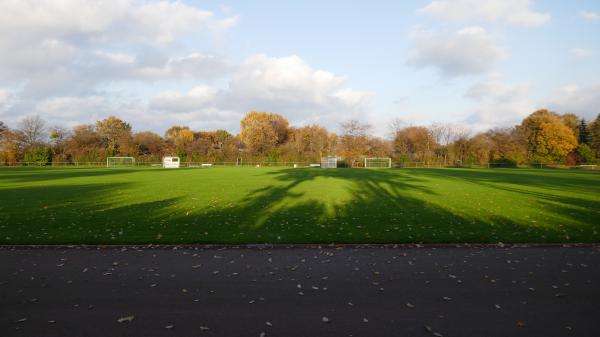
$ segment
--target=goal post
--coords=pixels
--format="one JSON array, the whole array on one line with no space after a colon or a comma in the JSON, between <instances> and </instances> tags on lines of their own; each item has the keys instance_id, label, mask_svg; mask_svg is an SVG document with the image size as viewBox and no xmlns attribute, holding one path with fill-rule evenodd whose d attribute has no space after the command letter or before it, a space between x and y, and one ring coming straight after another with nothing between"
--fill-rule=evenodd
<instances>
[{"instance_id":1,"label":"goal post","mask_svg":"<svg viewBox=\"0 0 600 337\"><path fill-rule=\"evenodd\" d=\"M133 157L107 157L107 159L106 163L107 167L120 167L124 166L128 167L131 166L135 166L135 158Z\"/></svg>"},{"instance_id":2,"label":"goal post","mask_svg":"<svg viewBox=\"0 0 600 337\"><path fill-rule=\"evenodd\" d=\"M390 168L392 167L391 158L365 158L364 161L364 167L367 168Z\"/></svg>"}]
</instances>

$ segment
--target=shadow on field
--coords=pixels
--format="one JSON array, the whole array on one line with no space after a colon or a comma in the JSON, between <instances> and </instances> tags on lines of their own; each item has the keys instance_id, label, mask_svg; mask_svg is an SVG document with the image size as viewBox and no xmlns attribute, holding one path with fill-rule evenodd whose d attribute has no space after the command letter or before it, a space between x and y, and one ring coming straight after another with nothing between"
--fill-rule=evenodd
<instances>
[{"instance_id":1,"label":"shadow on field","mask_svg":"<svg viewBox=\"0 0 600 337\"><path fill-rule=\"evenodd\" d=\"M557 226L561 227L568 226L568 223L577 223L575 230L590 229L600 230L600 202L596 200L591 200L584 198L591 196L600 196L600 184L591 184L589 179L584 178L597 173L591 172L577 172L555 169L551 175L541 174L539 170L512 169L506 172L502 169L484 170L436 170L424 169L421 175L425 177L444 178L449 178L462 180L466 183L472 183L498 190L522 195L535 200L543 208L551 210L555 217L564 220ZM575 196L556 195L545 191L572 191ZM516 175L514 170L518 170ZM542 192L538 188L543 188Z\"/></svg>"},{"instance_id":2,"label":"shadow on field","mask_svg":"<svg viewBox=\"0 0 600 337\"><path fill-rule=\"evenodd\" d=\"M19 187L8 192L0 190L0 243L88 243L93 244L116 243L387 243L420 242L565 242L564 228L553 226L534 226L530 223L520 223L498 214L484 214L460 215L427 201L427 196L436 196L436 191L425 185L432 177L461 179L468 183L485 184L514 193L524 193L550 204L556 217L587 225L572 232L569 241L588 242L598 239L589 235L591 229L597 229L599 205L591 201L529 191L496 183L528 184L532 180L531 184L548 188L565 188L584 189L579 179L559 179L550 182L533 176L525 179L507 171L487 171L425 170L414 171L368 170L283 169L268 171L274 183L251 191L237 202L212 205L202 202L183 209L185 196L160 197L148 202L135 202L131 195L135 189L131 182L88 185L54 185L39 187ZM336 187L347 191L345 200L332 199L328 189ZM131 172L126 170L93 171L88 173L107 175ZM74 170L73 174L61 173L57 177L85 176L85 171ZM322 191L308 193L303 184L310 184L312 189L322 187ZM321 185L319 180L335 179L337 184ZM44 172L38 175L52 175L57 172ZM45 179L32 173L34 179ZM32 181L25 177L18 177L24 181ZM147 174L162 172L149 170Z\"/></svg>"},{"instance_id":3,"label":"shadow on field","mask_svg":"<svg viewBox=\"0 0 600 337\"><path fill-rule=\"evenodd\" d=\"M135 172L135 169L120 168L112 169L69 168L24 168L20 167L18 168L9 168L2 170L0 179L9 182L37 182L57 180L63 179L92 177L107 176L130 173Z\"/></svg>"},{"instance_id":4,"label":"shadow on field","mask_svg":"<svg viewBox=\"0 0 600 337\"><path fill-rule=\"evenodd\" d=\"M584 193L600 193L600 186L590 186L589 175L598 175L597 173L581 171L575 172L571 170L558 169L554 169L550 172L546 170L534 169L505 169L501 168L495 169L417 169L420 175L424 177L453 178L478 183L498 183L540 187L557 190L563 190L567 189Z\"/></svg>"}]
</instances>

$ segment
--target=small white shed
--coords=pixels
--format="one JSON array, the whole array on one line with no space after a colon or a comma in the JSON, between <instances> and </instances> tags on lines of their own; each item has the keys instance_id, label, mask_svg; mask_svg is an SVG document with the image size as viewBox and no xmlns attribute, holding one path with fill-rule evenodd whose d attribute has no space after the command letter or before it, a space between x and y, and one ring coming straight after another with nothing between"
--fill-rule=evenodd
<instances>
[{"instance_id":1,"label":"small white shed","mask_svg":"<svg viewBox=\"0 0 600 337\"><path fill-rule=\"evenodd\" d=\"M163 164L163 168L179 168L180 166L180 158L178 157L172 157L168 156L170 157L163 157L162 164Z\"/></svg>"}]
</instances>

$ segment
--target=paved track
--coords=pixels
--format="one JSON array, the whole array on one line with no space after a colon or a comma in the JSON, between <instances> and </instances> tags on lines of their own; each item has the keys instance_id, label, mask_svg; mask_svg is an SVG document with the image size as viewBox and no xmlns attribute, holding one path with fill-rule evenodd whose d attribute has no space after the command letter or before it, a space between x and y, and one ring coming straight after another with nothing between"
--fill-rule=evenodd
<instances>
[{"instance_id":1,"label":"paved track","mask_svg":"<svg viewBox=\"0 0 600 337\"><path fill-rule=\"evenodd\" d=\"M229 248L225 249L189 248L129 248L14 249L0 247L0 336L287 336L600 336L600 247L546 248L436 248L432 247L338 248Z\"/></svg>"}]
</instances>

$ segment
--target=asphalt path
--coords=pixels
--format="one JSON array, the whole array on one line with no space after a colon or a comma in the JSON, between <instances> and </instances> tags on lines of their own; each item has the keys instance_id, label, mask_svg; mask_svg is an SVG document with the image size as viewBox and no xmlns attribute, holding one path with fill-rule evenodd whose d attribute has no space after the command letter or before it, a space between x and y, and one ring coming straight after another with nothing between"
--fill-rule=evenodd
<instances>
[{"instance_id":1,"label":"asphalt path","mask_svg":"<svg viewBox=\"0 0 600 337\"><path fill-rule=\"evenodd\" d=\"M393 247L316 247L146 247L0 248L0 336L335 336L600 336L600 247Z\"/></svg>"}]
</instances>

